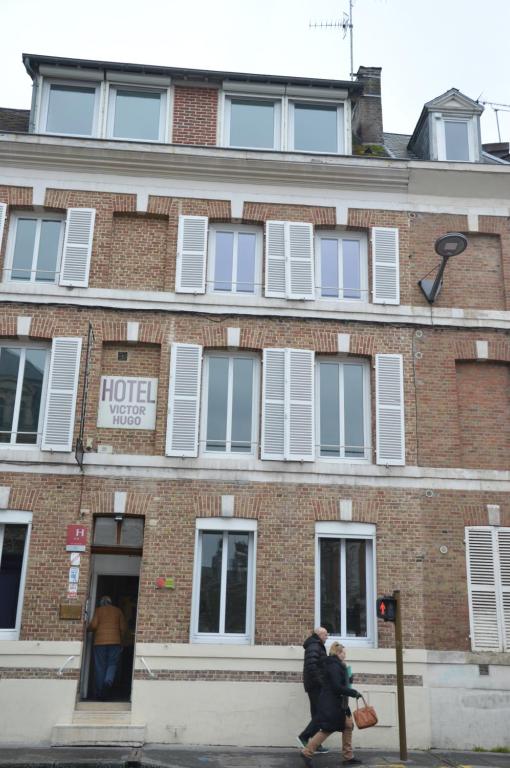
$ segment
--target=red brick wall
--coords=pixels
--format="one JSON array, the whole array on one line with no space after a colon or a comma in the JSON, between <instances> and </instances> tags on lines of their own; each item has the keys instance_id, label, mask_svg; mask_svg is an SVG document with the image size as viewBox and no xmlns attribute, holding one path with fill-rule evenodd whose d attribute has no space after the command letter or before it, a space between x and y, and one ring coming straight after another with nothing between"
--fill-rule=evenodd
<instances>
[{"instance_id":1,"label":"red brick wall","mask_svg":"<svg viewBox=\"0 0 510 768\"><path fill-rule=\"evenodd\" d=\"M218 90L214 88L188 87L176 86L174 90L172 142L177 144L204 145L213 146L217 144L216 132L218 101Z\"/></svg>"},{"instance_id":2,"label":"red brick wall","mask_svg":"<svg viewBox=\"0 0 510 768\"><path fill-rule=\"evenodd\" d=\"M168 241L168 218L140 215L113 215L112 248L109 279L111 287L118 289L161 291L165 289L165 275L169 268Z\"/></svg>"}]
</instances>

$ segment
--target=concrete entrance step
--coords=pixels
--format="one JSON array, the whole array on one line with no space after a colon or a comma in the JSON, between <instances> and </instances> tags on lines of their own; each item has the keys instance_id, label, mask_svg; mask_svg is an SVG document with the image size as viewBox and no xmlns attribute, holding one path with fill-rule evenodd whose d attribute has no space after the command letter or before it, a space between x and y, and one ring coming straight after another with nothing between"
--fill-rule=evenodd
<instances>
[{"instance_id":1,"label":"concrete entrance step","mask_svg":"<svg viewBox=\"0 0 510 768\"><path fill-rule=\"evenodd\" d=\"M102 712L106 711L110 712L115 711L131 711L131 703L127 701L110 702L106 701L81 701L76 703L75 708L76 711L98 712Z\"/></svg>"},{"instance_id":2,"label":"concrete entrance step","mask_svg":"<svg viewBox=\"0 0 510 768\"><path fill-rule=\"evenodd\" d=\"M72 724L99 725L131 725L131 711L126 711L104 710L98 711L76 710L72 716Z\"/></svg>"},{"instance_id":3,"label":"concrete entrance step","mask_svg":"<svg viewBox=\"0 0 510 768\"><path fill-rule=\"evenodd\" d=\"M145 732L146 728L144 724L104 722L103 715L96 714L94 721L90 717L89 721L67 724L57 724L52 728L51 746L126 746L135 747L142 746L145 742ZM108 713L111 715L120 713ZM97 721L101 718L101 722Z\"/></svg>"}]
</instances>

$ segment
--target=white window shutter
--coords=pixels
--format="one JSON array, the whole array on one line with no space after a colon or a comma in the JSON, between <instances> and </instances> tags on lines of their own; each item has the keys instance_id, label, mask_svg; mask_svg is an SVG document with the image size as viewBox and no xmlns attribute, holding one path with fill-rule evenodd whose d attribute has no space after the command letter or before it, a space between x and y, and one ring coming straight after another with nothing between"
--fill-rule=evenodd
<instances>
[{"instance_id":1,"label":"white window shutter","mask_svg":"<svg viewBox=\"0 0 510 768\"><path fill-rule=\"evenodd\" d=\"M288 361L288 443L286 458L290 460L309 461L314 461L314 351L304 350L287 349Z\"/></svg>"},{"instance_id":2,"label":"white window shutter","mask_svg":"<svg viewBox=\"0 0 510 768\"><path fill-rule=\"evenodd\" d=\"M503 640L503 649L506 653L510 651L510 528L496 530L498 542L499 568L501 583L502 620Z\"/></svg>"},{"instance_id":3,"label":"white window shutter","mask_svg":"<svg viewBox=\"0 0 510 768\"><path fill-rule=\"evenodd\" d=\"M265 295L268 297L286 297L286 222L278 221L267 221L265 235Z\"/></svg>"},{"instance_id":4,"label":"white window shutter","mask_svg":"<svg viewBox=\"0 0 510 768\"><path fill-rule=\"evenodd\" d=\"M314 299L314 269L313 246L313 225L306 223L300 223L288 222L288 247L289 251L288 286L287 295L289 299Z\"/></svg>"},{"instance_id":5,"label":"white window shutter","mask_svg":"<svg viewBox=\"0 0 510 768\"><path fill-rule=\"evenodd\" d=\"M166 446L166 454L170 456L183 456L196 457L198 453L198 436L201 382L202 346L190 344L173 343L171 348L169 393Z\"/></svg>"},{"instance_id":6,"label":"white window shutter","mask_svg":"<svg viewBox=\"0 0 510 768\"><path fill-rule=\"evenodd\" d=\"M207 248L208 218L204 216L179 215L176 272L176 292L191 293L205 293L206 260Z\"/></svg>"},{"instance_id":7,"label":"white window shutter","mask_svg":"<svg viewBox=\"0 0 510 768\"><path fill-rule=\"evenodd\" d=\"M88 285L93 238L96 209L82 208L68 208L67 213L64 241L60 274L60 285L66 286L87 287Z\"/></svg>"},{"instance_id":8,"label":"white window shutter","mask_svg":"<svg viewBox=\"0 0 510 768\"><path fill-rule=\"evenodd\" d=\"M399 232L397 228L372 227L373 302L396 305L400 303L399 270Z\"/></svg>"},{"instance_id":9,"label":"white window shutter","mask_svg":"<svg viewBox=\"0 0 510 768\"><path fill-rule=\"evenodd\" d=\"M388 465L405 465L405 431L404 408L403 373L403 357L399 354L378 354L375 361L376 367L376 456L377 464Z\"/></svg>"},{"instance_id":10,"label":"white window shutter","mask_svg":"<svg viewBox=\"0 0 510 768\"><path fill-rule=\"evenodd\" d=\"M55 337L52 343L50 366L47 391L42 441L42 450L68 452L72 451L72 446L80 361L82 342L82 338L64 337Z\"/></svg>"},{"instance_id":11,"label":"white window shutter","mask_svg":"<svg viewBox=\"0 0 510 768\"><path fill-rule=\"evenodd\" d=\"M285 456L285 408L286 370L286 349L263 349L263 356L262 430L261 447L261 458L268 460L283 460Z\"/></svg>"},{"instance_id":12,"label":"white window shutter","mask_svg":"<svg viewBox=\"0 0 510 768\"><path fill-rule=\"evenodd\" d=\"M3 233L6 218L7 208L7 204L3 203L0 202L0 247L1 249Z\"/></svg>"},{"instance_id":13,"label":"white window shutter","mask_svg":"<svg viewBox=\"0 0 510 768\"><path fill-rule=\"evenodd\" d=\"M471 642L473 650L490 650L497 651L502 649L501 632L498 619L498 604L495 574L494 542L492 530L488 528L466 528L468 586Z\"/></svg>"}]
</instances>

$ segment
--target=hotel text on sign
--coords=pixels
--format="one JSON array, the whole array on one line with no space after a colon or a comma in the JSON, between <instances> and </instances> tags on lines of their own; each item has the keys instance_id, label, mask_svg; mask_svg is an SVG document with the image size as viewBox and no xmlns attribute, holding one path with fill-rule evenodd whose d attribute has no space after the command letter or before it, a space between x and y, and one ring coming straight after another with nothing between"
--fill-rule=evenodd
<instances>
[{"instance_id":1,"label":"hotel text on sign","mask_svg":"<svg viewBox=\"0 0 510 768\"><path fill-rule=\"evenodd\" d=\"M97 427L131 429L155 429L158 379L150 378L110 376L103 376L101 379L98 418Z\"/></svg>"}]
</instances>

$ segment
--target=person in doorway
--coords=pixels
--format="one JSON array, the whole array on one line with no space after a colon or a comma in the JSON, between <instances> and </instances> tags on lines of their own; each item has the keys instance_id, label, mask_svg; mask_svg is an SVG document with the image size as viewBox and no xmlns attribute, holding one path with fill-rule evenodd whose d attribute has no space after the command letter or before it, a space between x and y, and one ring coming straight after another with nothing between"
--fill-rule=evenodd
<instances>
[{"instance_id":1,"label":"person in doorway","mask_svg":"<svg viewBox=\"0 0 510 768\"><path fill-rule=\"evenodd\" d=\"M122 637L127 629L127 623L121 610L112 604L110 596L102 596L99 602L99 606L95 611L92 620L88 626L88 630L94 632L94 659L96 696L99 700L106 698L108 691L112 688L120 659L122 648Z\"/></svg>"},{"instance_id":2,"label":"person in doorway","mask_svg":"<svg viewBox=\"0 0 510 768\"><path fill-rule=\"evenodd\" d=\"M303 644L305 650L303 668L303 683L305 690L309 697L311 720L297 738L300 747L305 747L308 741L317 731L314 719L317 713L319 698L321 693L323 672L322 668L327 656L325 645L329 632L321 626L315 629L311 636L307 638ZM320 754L326 754L329 750L322 746L316 751Z\"/></svg>"},{"instance_id":3,"label":"person in doorway","mask_svg":"<svg viewBox=\"0 0 510 768\"><path fill-rule=\"evenodd\" d=\"M353 757L352 752L352 719L348 705L348 697L358 698L362 695L350 686L348 669L345 660L346 651L344 646L335 641L331 646L329 654L323 665L323 682L316 715L314 721L316 732L309 740L301 752L301 756L306 768L313 768L312 757L327 738L335 731L342 732L342 748L344 765L359 765L363 762ZM350 720L350 727L346 729L346 720Z\"/></svg>"}]
</instances>

